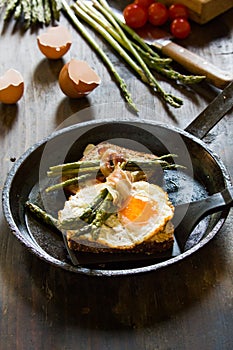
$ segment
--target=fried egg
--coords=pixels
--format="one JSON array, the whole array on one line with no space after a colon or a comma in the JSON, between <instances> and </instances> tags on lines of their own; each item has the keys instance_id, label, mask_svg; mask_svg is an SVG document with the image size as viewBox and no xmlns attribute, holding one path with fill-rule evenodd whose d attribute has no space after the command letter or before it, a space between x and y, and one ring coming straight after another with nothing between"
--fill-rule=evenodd
<instances>
[{"instance_id":1,"label":"fried egg","mask_svg":"<svg viewBox=\"0 0 233 350\"><path fill-rule=\"evenodd\" d=\"M115 249L131 249L142 243L151 241L162 242L170 238L173 233L173 227L170 221L174 214L174 208L169 200L168 195L161 187L144 181L139 181L132 184L131 192L124 204L115 212L110 215L103 225L99 228L98 235L95 239L90 231L80 234L80 230L67 230L67 235L68 241L72 240L80 244ZM91 204L98 193L104 188L104 184L97 184L92 186L81 189L76 195L71 196L69 200L65 203L64 209L59 212L59 220L61 221L76 217L80 217L86 208Z\"/></svg>"}]
</instances>

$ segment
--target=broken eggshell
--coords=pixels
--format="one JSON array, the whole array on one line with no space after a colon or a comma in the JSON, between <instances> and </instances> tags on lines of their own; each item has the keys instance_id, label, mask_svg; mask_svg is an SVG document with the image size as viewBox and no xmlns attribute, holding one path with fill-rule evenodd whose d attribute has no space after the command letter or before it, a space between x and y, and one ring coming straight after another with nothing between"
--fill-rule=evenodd
<instances>
[{"instance_id":1,"label":"broken eggshell","mask_svg":"<svg viewBox=\"0 0 233 350\"><path fill-rule=\"evenodd\" d=\"M5 104L13 104L17 103L19 99L23 96L24 88L24 81L22 76L17 70L13 69L10 69L6 71L4 75L0 77L0 102L4 103Z\"/></svg>"},{"instance_id":2,"label":"broken eggshell","mask_svg":"<svg viewBox=\"0 0 233 350\"><path fill-rule=\"evenodd\" d=\"M87 95L92 91L99 85L101 81L99 76L95 72L88 64L87 62L79 60L73 59L64 65L60 72L59 77L59 83L60 87L64 94L71 98L80 98Z\"/></svg>"},{"instance_id":3,"label":"broken eggshell","mask_svg":"<svg viewBox=\"0 0 233 350\"><path fill-rule=\"evenodd\" d=\"M57 27L52 27L50 28L45 32L41 34L37 37L37 40L38 46L40 50L47 58L52 59L58 59L65 55L70 48L72 43L72 40L70 32L68 31L66 27L62 26L55 26Z\"/></svg>"}]
</instances>

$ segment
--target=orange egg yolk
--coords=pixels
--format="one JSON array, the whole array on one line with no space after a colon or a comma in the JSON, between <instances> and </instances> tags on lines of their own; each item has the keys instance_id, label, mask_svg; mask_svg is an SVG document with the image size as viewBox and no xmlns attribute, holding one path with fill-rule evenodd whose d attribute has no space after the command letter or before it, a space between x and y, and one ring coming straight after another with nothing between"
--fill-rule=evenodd
<instances>
[{"instance_id":1,"label":"orange egg yolk","mask_svg":"<svg viewBox=\"0 0 233 350\"><path fill-rule=\"evenodd\" d=\"M147 222L151 217L157 213L156 202L152 201L149 201L148 198L144 197L130 197L130 198L125 207L120 211L120 215L123 217L127 218L128 220L132 222L143 223Z\"/></svg>"}]
</instances>

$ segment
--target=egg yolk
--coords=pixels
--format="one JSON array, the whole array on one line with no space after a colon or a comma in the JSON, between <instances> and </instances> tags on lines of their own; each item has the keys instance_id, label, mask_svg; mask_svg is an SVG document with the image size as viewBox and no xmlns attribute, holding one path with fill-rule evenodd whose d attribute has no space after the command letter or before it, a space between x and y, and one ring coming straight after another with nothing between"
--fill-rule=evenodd
<instances>
[{"instance_id":1,"label":"egg yolk","mask_svg":"<svg viewBox=\"0 0 233 350\"><path fill-rule=\"evenodd\" d=\"M132 222L143 223L147 221L154 215L157 213L156 202L152 201L149 201L148 198L144 197L131 197L124 208L120 211L120 215L123 217L127 218L128 220Z\"/></svg>"}]
</instances>

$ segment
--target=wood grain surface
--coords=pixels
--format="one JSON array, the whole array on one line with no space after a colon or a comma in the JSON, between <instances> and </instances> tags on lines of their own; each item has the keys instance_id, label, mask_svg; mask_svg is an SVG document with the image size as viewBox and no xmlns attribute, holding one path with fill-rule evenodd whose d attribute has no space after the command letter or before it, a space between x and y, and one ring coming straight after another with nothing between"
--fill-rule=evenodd
<instances>
[{"instance_id":1,"label":"wood grain surface","mask_svg":"<svg viewBox=\"0 0 233 350\"><path fill-rule=\"evenodd\" d=\"M233 4L231 0L225 0L224 2L220 0L191 0L193 1L187 0L162 0L163 3L169 6L170 5L176 3L181 3L184 5L188 7L191 18L198 23L203 24L215 18L226 11L232 8Z\"/></svg>"},{"instance_id":2,"label":"wood grain surface","mask_svg":"<svg viewBox=\"0 0 233 350\"><path fill-rule=\"evenodd\" d=\"M0 220L0 350L22 349L107 350L137 349L142 350L198 349L208 350L232 350L233 305L233 237L232 232L233 218L232 211L221 230L214 240L194 255L173 266L153 273L128 277L104 278L81 276L54 267L39 259L25 249L9 231L1 210ZM83 112L85 107L96 106L101 111L98 117L117 119L123 117L116 114L117 104L122 104L123 99L116 84L101 60L62 14L60 22L69 28L72 34L73 42L71 49L62 60L50 61L43 57L37 46L36 37L43 29L24 32L11 21L8 26L3 26L3 18L0 19L0 76L9 68L14 68L20 71L25 80L25 92L23 98L15 105L0 105L0 147L1 169L0 186L2 190L7 174L13 164L31 145L47 136L56 129L70 124L83 122L93 117ZM183 98L185 104L179 109L165 108L160 99L151 93L148 89L98 36L93 34L95 38L104 49L128 84L135 102L143 111L143 117L184 128L206 107L220 91L205 83L189 88L171 83L160 77L161 84L168 90ZM191 37L179 43L233 74L233 11L231 10L203 26L193 23ZM88 61L100 76L102 84L85 99L71 100L64 96L58 85L58 75L61 67L72 57ZM233 121L231 111L208 135L205 140L209 147L217 153L226 165L231 175L233 175L232 153L233 149Z\"/></svg>"}]
</instances>

